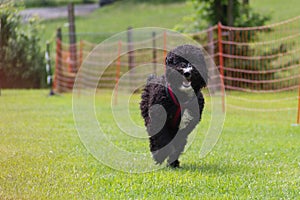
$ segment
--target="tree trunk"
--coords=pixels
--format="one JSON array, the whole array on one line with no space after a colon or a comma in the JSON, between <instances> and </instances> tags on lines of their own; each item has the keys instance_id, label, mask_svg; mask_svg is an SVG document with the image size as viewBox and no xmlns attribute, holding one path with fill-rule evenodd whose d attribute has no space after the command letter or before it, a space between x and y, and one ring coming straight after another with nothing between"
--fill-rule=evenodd
<instances>
[{"instance_id":1,"label":"tree trunk","mask_svg":"<svg viewBox=\"0 0 300 200\"><path fill-rule=\"evenodd\" d=\"M245 6L249 5L249 0L243 0L243 5Z\"/></svg>"},{"instance_id":2,"label":"tree trunk","mask_svg":"<svg viewBox=\"0 0 300 200\"><path fill-rule=\"evenodd\" d=\"M215 20L217 21L212 23L215 23L220 22L225 25L227 24L226 21L227 20L223 17L227 17L222 15L224 15L223 8L223 7L220 0L214 0L215 15L217 20Z\"/></svg>"},{"instance_id":3,"label":"tree trunk","mask_svg":"<svg viewBox=\"0 0 300 200\"><path fill-rule=\"evenodd\" d=\"M233 26L234 22L233 12L233 8L234 0L228 0L227 11L227 22L228 24L226 25L230 26Z\"/></svg>"}]
</instances>

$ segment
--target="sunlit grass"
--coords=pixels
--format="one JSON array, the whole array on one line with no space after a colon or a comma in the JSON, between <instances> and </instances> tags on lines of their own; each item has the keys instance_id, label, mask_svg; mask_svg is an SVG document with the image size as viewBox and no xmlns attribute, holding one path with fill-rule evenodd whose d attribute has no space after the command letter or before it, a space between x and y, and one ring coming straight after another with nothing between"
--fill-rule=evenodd
<instances>
[{"instance_id":1,"label":"sunlit grass","mask_svg":"<svg viewBox=\"0 0 300 200\"><path fill-rule=\"evenodd\" d=\"M177 24L181 22L183 17L193 11L192 8L187 6L185 3L159 4L137 3L122 1L106 7L100 8L87 16L80 17L76 17L76 29L78 42L81 39L89 41L89 42L98 43L114 34L121 32L126 31L128 27L136 28L147 27L159 27L172 29ZM63 40L68 42L68 27L66 23L69 21L65 18L60 19L44 21L42 24L45 26L45 33L43 36L44 40L49 40L54 41L57 27L61 27L63 32Z\"/></svg>"},{"instance_id":2,"label":"sunlit grass","mask_svg":"<svg viewBox=\"0 0 300 200\"><path fill-rule=\"evenodd\" d=\"M250 6L255 10L258 12L265 14L269 14L271 15L271 19L269 23L273 23L278 22L289 19L295 17L299 15L299 10L300 2L297 0L290 0L289 2L285 2L281 0L252 0L248 2L250 2Z\"/></svg>"},{"instance_id":3,"label":"sunlit grass","mask_svg":"<svg viewBox=\"0 0 300 200\"><path fill-rule=\"evenodd\" d=\"M201 137L196 137L189 149L181 158L182 168L177 170L173 170L166 168L153 172L141 174L131 174L117 171L102 164L91 156L82 144L77 134L74 124L72 110L72 94L64 94L60 96L48 97L48 90L3 90L0 99L0 199L142 199L171 199L175 198L214 199L299 199L300 170L299 127L292 127L291 123L295 122L296 108L292 111L278 112L252 112L227 108L226 119L221 137L215 149L204 159L199 159L199 153L201 146ZM125 138L128 146L147 152L148 146L147 140L139 144L135 144L118 133L120 138L115 138L115 142L123 148ZM233 96L251 99L275 99L294 94L289 93L276 95L254 95L234 92ZM137 107L134 103L139 101L139 94L133 96L131 109L137 123L143 124ZM110 99L111 93L107 92L101 93L97 97L98 107L105 106ZM207 96L207 103L200 127L208 125L210 113L209 98ZM98 118L107 118L111 112L109 107L104 107L98 114ZM105 126L109 127L113 134L120 131L111 120L107 120ZM238 103L243 107L247 107L248 103L242 101L238 102L228 96L227 100L229 104ZM297 98L292 103L284 106L296 106Z\"/></svg>"}]
</instances>

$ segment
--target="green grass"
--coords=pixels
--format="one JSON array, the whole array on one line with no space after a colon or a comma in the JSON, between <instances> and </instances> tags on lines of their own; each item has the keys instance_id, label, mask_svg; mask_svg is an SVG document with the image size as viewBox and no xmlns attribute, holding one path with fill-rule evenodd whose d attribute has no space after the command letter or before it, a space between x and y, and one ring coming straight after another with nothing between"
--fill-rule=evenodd
<instances>
[{"instance_id":1,"label":"green grass","mask_svg":"<svg viewBox=\"0 0 300 200\"><path fill-rule=\"evenodd\" d=\"M299 191L300 185L300 131L299 127L289 126L296 121L297 93L289 93L258 95L241 93L234 93L227 98L228 108L226 119L220 140L212 152L205 159L198 159L202 141L198 134L191 146L181 158L182 168L177 170L173 170L166 168L156 171L142 174L133 174L117 171L102 164L93 157L85 148L79 138L74 123L72 109L72 94L52 97L47 97L48 91L44 90L1 90L0 103L0 199L177 199L298 199L300 195ZM143 3L134 5L130 3L123 5L119 3L96 11L87 17L76 17L76 27L78 32L103 32L109 34L125 30L129 26L137 27L156 26L171 28L181 21L182 17L188 14L193 10L181 3L156 5ZM97 109L102 109L97 114L99 120L103 119L104 126L111 131L112 136L117 135L121 138L112 137L113 141L121 148L127 148L143 152L148 151L147 141L135 143L123 136L119 129L110 118L110 108L105 106L110 97L106 94L97 98ZM272 21L280 21L297 15L298 3L294 0L288 3L280 1L253 0L253 6L264 11L269 11L268 7L272 6L276 13ZM44 21L45 28L44 39L54 38L56 28L67 22L66 18L52 21ZM245 101L241 101L232 97L241 97L245 99L279 99L293 96L295 100L280 102L266 102L262 105ZM230 105L253 109L296 108L292 110L272 112L257 112L233 109ZM208 99L203 118L199 129L200 133L208 128L210 116L210 104ZM132 104L131 109L132 117L138 124L142 124L137 104ZM94 42L102 40L106 35L99 37L90 37L89 41ZM133 102L137 102L140 96L133 96ZM68 29L63 28L65 34Z\"/></svg>"},{"instance_id":2,"label":"green grass","mask_svg":"<svg viewBox=\"0 0 300 200\"><path fill-rule=\"evenodd\" d=\"M81 17L80 16L76 17L76 23L77 41L84 40L97 44L113 35L127 30L129 26L134 28L151 27L159 27L171 29L175 27L175 25L181 22L183 17L192 12L192 8L183 3L161 4L143 3L124 2L122 1L99 9L87 16ZM53 51L52 56L56 55L54 51L56 46L55 41L57 27L62 27L63 38L63 42L67 43L69 42L67 22L67 18L61 18L63 19L47 20L42 21L43 33L41 36L41 42L43 46L49 40Z\"/></svg>"},{"instance_id":3,"label":"green grass","mask_svg":"<svg viewBox=\"0 0 300 200\"><path fill-rule=\"evenodd\" d=\"M157 171L141 174L133 174L117 171L102 164L92 157L81 143L74 125L72 110L72 94L65 94L61 96L47 97L48 91L44 90L3 90L0 99L0 199L177 199L298 199L300 195L300 148L300 131L299 127L291 127L291 123L295 122L296 110L280 112L251 112L228 109L222 135L214 150L205 159L199 159L199 152L201 145L201 139L196 137L191 146L181 158L182 168L175 170L165 168ZM296 91L292 93L285 93L277 95L254 95L242 93L233 93L227 98L228 104L238 104L243 107L249 107L249 103L241 101L237 102L232 97L239 97L251 99L276 99L288 96L298 96ZM102 113L98 113L99 120L108 118L110 111L109 107L104 107L110 99L110 93L99 93L96 103ZM109 127L113 134L119 134L121 146L124 138L112 120L103 120L104 126ZM210 116L210 102L207 96L207 103L204 113L203 120L200 127L207 128ZM130 108L137 123L142 124L137 104L132 104ZM135 144L129 139L126 146L135 146L144 151L148 151L147 140L139 144ZM282 106L286 107L297 106L297 98ZM139 95L133 95L132 102L139 102Z\"/></svg>"},{"instance_id":4,"label":"green grass","mask_svg":"<svg viewBox=\"0 0 300 200\"><path fill-rule=\"evenodd\" d=\"M89 15L82 17L76 17L76 30L78 34L78 40L83 39L91 42L98 43L112 35L126 30L130 26L134 28L145 27L160 27L173 29L178 23L183 23L183 17L190 15L190 13L194 11L192 7L182 2L166 4L155 3L137 3L133 1L122 1L97 10ZM271 14L271 20L268 24L285 20L297 16L299 13L299 4L298 0L292 0L287 3L283 1L277 0L272 1L268 0L255 0L250 1L250 5L256 10L263 13ZM48 40L53 41L53 46L57 27L62 27L64 35L63 41L68 42L68 28L66 27L67 19L63 18L64 19L46 20L41 23L45 26L42 37L42 43L44 43Z\"/></svg>"},{"instance_id":5,"label":"green grass","mask_svg":"<svg viewBox=\"0 0 300 200\"><path fill-rule=\"evenodd\" d=\"M182 18L188 13L192 12L192 8L187 7L185 3L160 4L140 3L124 2L122 1L99 9L87 16L83 17L76 17L76 30L79 34L77 39L84 39L91 42L97 43L116 33L126 31L129 26L134 28L149 27L155 27L172 28L177 24L181 22ZM58 27L62 27L64 35L68 33L68 28L63 26L67 21L67 19L58 19L56 20L44 21L43 24L45 28L44 40L50 39L53 40L55 36L55 32ZM67 35L64 36L64 41L68 42ZM79 33L87 33L83 35Z\"/></svg>"},{"instance_id":6,"label":"green grass","mask_svg":"<svg viewBox=\"0 0 300 200\"><path fill-rule=\"evenodd\" d=\"M254 8L256 10L261 13L271 14L271 18L270 22L267 23L269 24L274 23L282 21L287 20L294 17L299 16L300 11L299 6L300 8L300 2L297 0L291 0L287 2L280 0L252 0L248 2L250 2L250 6Z\"/></svg>"}]
</instances>

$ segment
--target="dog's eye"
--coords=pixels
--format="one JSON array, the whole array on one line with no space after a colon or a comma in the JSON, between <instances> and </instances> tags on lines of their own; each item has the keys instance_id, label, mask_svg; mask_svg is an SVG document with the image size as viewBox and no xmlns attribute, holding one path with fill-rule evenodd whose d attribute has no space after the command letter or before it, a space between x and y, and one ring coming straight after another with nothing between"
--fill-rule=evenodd
<instances>
[{"instance_id":1,"label":"dog's eye","mask_svg":"<svg viewBox=\"0 0 300 200\"><path fill-rule=\"evenodd\" d=\"M180 69L186 68L186 64L183 62L178 62L177 66L176 64L177 68L181 68Z\"/></svg>"},{"instance_id":2,"label":"dog's eye","mask_svg":"<svg viewBox=\"0 0 300 200\"><path fill-rule=\"evenodd\" d=\"M189 68L193 66L189 63L181 62L180 64L181 68Z\"/></svg>"}]
</instances>

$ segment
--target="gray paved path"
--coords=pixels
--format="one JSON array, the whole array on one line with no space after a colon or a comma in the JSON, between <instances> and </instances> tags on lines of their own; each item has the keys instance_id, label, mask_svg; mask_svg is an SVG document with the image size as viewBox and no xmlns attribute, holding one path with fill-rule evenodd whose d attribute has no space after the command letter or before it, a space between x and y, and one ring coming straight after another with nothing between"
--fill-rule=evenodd
<instances>
[{"instance_id":1,"label":"gray paved path","mask_svg":"<svg viewBox=\"0 0 300 200\"><path fill-rule=\"evenodd\" d=\"M62 18L67 17L67 6L63 6L63 7L38 8L26 9L20 12L20 13L24 18L25 20L32 16L37 15L42 19L51 19ZM78 16L83 16L88 14L99 8L99 5L97 4L89 4L87 5L75 5L75 15Z\"/></svg>"}]
</instances>

